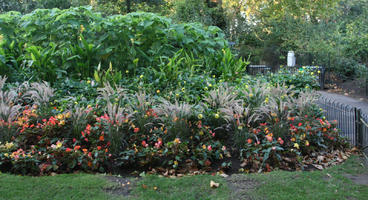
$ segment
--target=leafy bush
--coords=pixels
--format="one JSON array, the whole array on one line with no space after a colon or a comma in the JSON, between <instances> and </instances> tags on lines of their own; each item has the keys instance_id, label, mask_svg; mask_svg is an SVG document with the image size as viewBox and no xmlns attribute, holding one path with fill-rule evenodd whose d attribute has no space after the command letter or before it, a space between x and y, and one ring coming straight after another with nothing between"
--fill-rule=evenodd
<instances>
[{"instance_id":1,"label":"leafy bush","mask_svg":"<svg viewBox=\"0 0 368 200\"><path fill-rule=\"evenodd\" d=\"M0 33L2 37L0 56L0 68L7 69L6 73L12 81L17 79L19 73L25 75L26 79L39 80L46 80L52 82L61 77L69 76L69 77L86 79L93 76L94 72L100 64L102 70L107 70L111 63L115 70L123 73L128 70L127 76L134 76L152 68L159 71L159 66L164 66L169 63L171 58L180 50L196 59L207 57L214 58L221 57L221 50L227 46L224 35L218 27L205 27L199 23L181 24L173 24L170 19L150 13L131 13L125 16L119 15L103 17L98 13L93 12L90 7L80 7L63 10L54 9L50 10L44 9L36 10L27 15L11 12L0 15ZM211 65L204 65L201 69L213 69Z\"/></svg>"},{"instance_id":2,"label":"leafy bush","mask_svg":"<svg viewBox=\"0 0 368 200\"><path fill-rule=\"evenodd\" d=\"M318 75L322 72L318 69L312 69L305 67L303 67L299 69L294 69L282 68L279 72L274 74L270 74L267 78L271 84L275 86L279 84L285 84L289 86L295 87L296 92L298 93L305 90L315 89L319 89Z\"/></svg>"}]
</instances>

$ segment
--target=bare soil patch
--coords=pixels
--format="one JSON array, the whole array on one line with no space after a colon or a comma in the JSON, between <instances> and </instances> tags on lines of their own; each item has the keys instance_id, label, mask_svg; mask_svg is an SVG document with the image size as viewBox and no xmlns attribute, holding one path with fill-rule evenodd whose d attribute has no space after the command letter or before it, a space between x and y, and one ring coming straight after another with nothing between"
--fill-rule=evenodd
<instances>
[{"instance_id":1,"label":"bare soil patch","mask_svg":"<svg viewBox=\"0 0 368 200\"><path fill-rule=\"evenodd\" d=\"M139 179L138 177L128 177L110 176L106 176L105 178L114 183L115 183L115 185L111 187L105 188L105 192L116 195L121 196L129 196L131 192L136 185L136 184Z\"/></svg>"}]
</instances>

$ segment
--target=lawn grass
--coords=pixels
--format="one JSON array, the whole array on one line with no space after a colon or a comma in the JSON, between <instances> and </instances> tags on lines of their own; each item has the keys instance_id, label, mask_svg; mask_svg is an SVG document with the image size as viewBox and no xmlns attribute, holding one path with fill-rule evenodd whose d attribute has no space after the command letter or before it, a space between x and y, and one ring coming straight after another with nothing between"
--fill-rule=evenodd
<instances>
[{"instance_id":1,"label":"lawn grass","mask_svg":"<svg viewBox=\"0 0 368 200\"><path fill-rule=\"evenodd\" d=\"M102 188L106 185L112 185L107 180L103 179L101 175L77 174L67 174L52 176L37 177L19 176L4 174L0 174L0 200L11 200L20 199L18 200L31 199L39 200L50 199L62 200L69 199L109 199L111 196L103 192Z\"/></svg>"},{"instance_id":2,"label":"lawn grass","mask_svg":"<svg viewBox=\"0 0 368 200\"><path fill-rule=\"evenodd\" d=\"M208 175L188 176L180 178L165 178L153 175L144 177L135 183L136 187L131 191L131 195L127 197L106 192L105 188L120 187L106 179L103 175L77 174L69 174L44 177L36 177L18 176L6 174L0 174L0 199L109 199L182 199L242 199L246 198L253 199L368 199L368 186L360 185L355 184L343 175L348 174L359 174L368 173L367 167L363 167L361 160L357 156L353 156L343 164L322 171L302 172L296 172L276 171L264 174L234 175L225 179L221 177ZM242 190L241 187L236 187L227 182L230 180L240 183L252 183L255 187ZM216 189L210 188L209 184L211 180L220 183L220 187Z\"/></svg>"},{"instance_id":3,"label":"lawn grass","mask_svg":"<svg viewBox=\"0 0 368 200\"><path fill-rule=\"evenodd\" d=\"M275 171L271 173L263 174L253 174L247 175L247 178L253 179L261 183L258 187L252 191L248 191L248 195L256 199L271 199L275 200L280 199L368 199L368 186L361 185L357 185L343 175L350 174L352 175L368 173L367 167L363 165L362 161L358 156L353 156L343 164L322 171L302 172L297 172Z\"/></svg>"}]
</instances>

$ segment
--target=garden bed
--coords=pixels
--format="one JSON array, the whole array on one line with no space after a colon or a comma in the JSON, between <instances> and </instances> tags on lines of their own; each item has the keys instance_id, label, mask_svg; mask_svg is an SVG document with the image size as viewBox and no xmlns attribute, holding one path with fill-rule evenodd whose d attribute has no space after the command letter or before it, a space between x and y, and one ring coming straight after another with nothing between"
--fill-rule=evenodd
<instances>
[{"instance_id":1,"label":"garden bed","mask_svg":"<svg viewBox=\"0 0 368 200\"><path fill-rule=\"evenodd\" d=\"M174 24L170 19L150 13L135 13L105 17L85 7L62 10L37 10L27 15L11 12L0 15L0 58L0 170L9 173L28 175L48 175L56 173L90 172L129 173L134 169L159 173L167 176L210 171L231 171L268 172L276 169L299 170L312 165L318 168L330 166L333 159L344 161L348 155L349 144L340 136L335 121L326 121L321 108L314 102L319 98L314 89L319 87L317 80L318 72L304 67L293 73L285 67L278 73L255 77L246 75L247 61L236 56L230 49L221 30L215 27L206 27L200 24Z\"/></svg>"}]
</instances>

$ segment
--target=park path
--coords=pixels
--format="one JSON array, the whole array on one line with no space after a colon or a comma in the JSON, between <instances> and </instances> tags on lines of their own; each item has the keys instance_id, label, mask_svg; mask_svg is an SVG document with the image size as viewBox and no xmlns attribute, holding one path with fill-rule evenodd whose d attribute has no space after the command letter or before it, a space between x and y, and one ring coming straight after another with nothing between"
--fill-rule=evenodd
<instances>
[{"instance_id":1,"label":"park path","mask_svg":"<svg viewBox=\"0 0 368 200\"><path fill-rule=\"evenodd\" d=\"M317 91L324 97L326 97L332 100L334 100L338 102L343 104L347 104L353 107L355 107L360 108L363 113L368 114L368 102L362 101L354 98L339 94L326 92L324 91Z\"/></svg>"}]
</instances>

